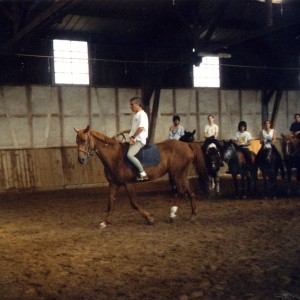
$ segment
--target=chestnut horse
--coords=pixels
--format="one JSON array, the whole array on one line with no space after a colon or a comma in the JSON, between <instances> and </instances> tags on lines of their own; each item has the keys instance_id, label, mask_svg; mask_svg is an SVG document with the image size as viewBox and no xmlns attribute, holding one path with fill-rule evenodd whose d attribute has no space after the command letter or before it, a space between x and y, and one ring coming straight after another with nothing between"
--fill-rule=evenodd
<instances>
[{"instance_id":1,"label":"chestnut horse","mask_svg":"<svg viewBox=\"0 0 300 300\"><path fill-rule=\"evenodd\" d=\"M109 183L109 196L107 213L105 219L100 225L101 229L112 223L112 213L117 192L120 186L125 186L132 207L138 211L146 220L148 224L153 225L154 220L150 213L137 204L135 189L137 171L127 166L125 160L128 147L128 143L122 143L115 138L111 138L99 132L92 130L88 126L84 129L78 129L74 128L77 133L76 141L78 148L78 159L81 164L85 164L92 155L94 151L103 164L106 178ZM205 169L204 159L199 145L191 145L175 140L167 140L160 143L156 144L160 154L160 160L157 165L146 167L145 170L150 180L158 179L168 173L170 177L175 183L178 190L178 195L183 197L187 193L190 201L191 209L191 221L194 221L197 214L195 196L188 179L188 170L191 163L194 163L200 179ZM171 207L170 217L172 221L176 218L177 204Z\"/></svg>"}]
</instances>

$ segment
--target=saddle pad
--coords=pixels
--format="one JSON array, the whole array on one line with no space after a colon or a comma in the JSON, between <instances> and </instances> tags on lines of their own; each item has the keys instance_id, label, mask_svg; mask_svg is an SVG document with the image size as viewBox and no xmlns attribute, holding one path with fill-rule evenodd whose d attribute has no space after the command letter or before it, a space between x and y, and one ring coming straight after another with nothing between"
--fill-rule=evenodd
<instances>
[{"instance_id":1,"label":"saddle pad","mask_svg":"<svg viewBox=\"0 0 300 300\"><path fill-rule=\"evenodd\" d=\"M136 156L136 157L141 163L143 167L147 167L159 164L160 162L160 153L158 148L157 145L147 145L141 149ZM131 168L135 168L135 167L128 159L126 155L125 157L125 162L127 166Z\"/></svg>"}]
</instances>

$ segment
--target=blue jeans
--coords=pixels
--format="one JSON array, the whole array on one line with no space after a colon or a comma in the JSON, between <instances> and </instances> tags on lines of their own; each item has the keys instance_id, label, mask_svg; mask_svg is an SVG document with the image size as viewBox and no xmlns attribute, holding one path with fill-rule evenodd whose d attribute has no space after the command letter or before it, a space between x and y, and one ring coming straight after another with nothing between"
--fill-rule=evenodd
<instances>
[{"instance_id":1,"label":"blue jeans","mask_svg":"<svg viewBox=\"0 0 300 300\"><path fill-rule=\"evenodd\" d=\"M143 167L140 162L135 156L144 146L145 145L140 142L139 141L134 144L130 145L129 144L129 149L127 153L127 157L130 161L139 171L139 173L143 172L144 171Z\"/></svg>"}]
</instances>

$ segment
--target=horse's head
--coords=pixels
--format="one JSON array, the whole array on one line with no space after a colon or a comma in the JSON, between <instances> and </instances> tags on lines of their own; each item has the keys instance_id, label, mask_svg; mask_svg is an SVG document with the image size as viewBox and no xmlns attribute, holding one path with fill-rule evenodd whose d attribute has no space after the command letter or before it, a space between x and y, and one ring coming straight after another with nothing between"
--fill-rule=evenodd
<instances>
[{"instance_id":1,"label":"horse's head","mask_svg":"<svg viewBox=\"0 0 300 300\"><path fill-rule=\"evenodd\" d=\"M271 163L273 151L272 152L272 147L264 146L262 152L262 160L268 163ZM269 145L268 143L267 145Z\"/></svg>"},{"instance_id":2,"label":"horse's head","mask_svg":"<svg viewBox=\"0 0 300 300\"><path fill-rule=\"evenodd\" d=\"M230 159L231 159L237 155L237 150L235 145L231 139L230 141L226 142L227 141L223 141L223 151L222 155L223 159L226 163L228 163Z\"/></svg>"},{"instance_id":3,"label":"horse's head","mask_svg":"<svg viewBox=\"0 0 300 300\"><path fill-rule=\"evenodd\" d=\"M195 129L193 132L184 131L184 135L180 137L180 139L178 140L185 142L194 142L195 138L194 140L194 136L196 131Z\"/></svg>"},{"instance_id":4,"label":"horse's head","mask_svg":"<svg viewBox=\"0 0 300 300\"><path fill-rule=\"evenodd\" d=\"M213 171L217 171L220 169L221 165L221 157L219 152L217 148L215 146L213 147L209 147L205 155L205 159L207 167Z\"/></svg>"},{"instance_id":5,"label":"horse's head","mask_svg":"<svg viewBox=\"0 0 300 300\"><path fill-rule=\"evenodd\" d=\"M296 150L295 144L298 143L298 142L294 136L290 134L285 135L281 134L282 138L281 144L281 148L282 150L283 156L289 156L293 154Z\"/></svg>"},{"instance_id":6,"label":"horse's head","mask_svg":"<svg viewBox=\"0 0 300 300\"><path fill-rule=\"evenodd\" d=\"M90 127L88 126L84 129L79 129L73 128L77 132L76 141L78 148L78 159L81 164L85 164L86 163L88 158L92 157L94 148L94 143L90 136Z\"/></svg>"}]
</instances>

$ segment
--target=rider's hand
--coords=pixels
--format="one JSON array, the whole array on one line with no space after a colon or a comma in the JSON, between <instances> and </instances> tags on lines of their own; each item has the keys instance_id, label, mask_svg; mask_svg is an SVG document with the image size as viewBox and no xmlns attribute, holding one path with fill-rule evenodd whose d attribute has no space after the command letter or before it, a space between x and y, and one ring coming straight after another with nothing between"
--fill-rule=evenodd
<instances>
[{"instance_id":1,"label":"rider's hand","mask_svg":"<svg viewBox=\"0 0 300 300\"><path fill-rule=\"evenodd\" d=\"M132 145L136 143L136 140L134 139L130 139L129 144Z\"/></svg>"}]
</instances>

